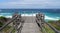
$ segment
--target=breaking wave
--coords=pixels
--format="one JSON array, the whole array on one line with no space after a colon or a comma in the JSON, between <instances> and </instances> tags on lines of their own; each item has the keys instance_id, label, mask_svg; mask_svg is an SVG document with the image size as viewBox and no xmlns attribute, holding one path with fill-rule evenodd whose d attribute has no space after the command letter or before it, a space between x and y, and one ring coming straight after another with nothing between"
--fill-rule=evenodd
<instances>
[{"instance_id":1,"label":"breaking wave","mask_svg":"<svg viewBox=\"0 0 60 33\"><path fill-rule=\"evenodd\" d=\"M54 18L47 15L45 15L45 19L48 20L59 20L60 17L56 17ZM7 18L12 18L12 15L9 15L12 13L1 13L0 16L4 16ZM33 13L35 14L23 14L20 16L36 16L37 13ZM5 14L6 14L7 15L5 15Z\"/></svg>"}]
</instances>

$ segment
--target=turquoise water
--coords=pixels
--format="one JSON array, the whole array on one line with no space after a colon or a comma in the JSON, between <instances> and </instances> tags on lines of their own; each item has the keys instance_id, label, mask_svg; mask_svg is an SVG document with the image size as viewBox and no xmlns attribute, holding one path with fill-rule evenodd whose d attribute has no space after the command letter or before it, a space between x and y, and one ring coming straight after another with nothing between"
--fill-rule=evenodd
<instances>
[{"instance_id":1,"label":"turquoise water","mask_svg":"<svg viewBox=\"0 0 60 33\"><path fill-rule=\"evenodd\" d=\"M4 16L10 18L11 18L14 13L17 12L20 14L25 14L27 16L31 16L33 14L33 17L36 13L40 12L38 13L42 13L45 14L45 20L56 20L60 19L60 9L0 9L0 16ZM33 12L34 13L32 13L32 12Z\"/></svg>"}]
</instances>

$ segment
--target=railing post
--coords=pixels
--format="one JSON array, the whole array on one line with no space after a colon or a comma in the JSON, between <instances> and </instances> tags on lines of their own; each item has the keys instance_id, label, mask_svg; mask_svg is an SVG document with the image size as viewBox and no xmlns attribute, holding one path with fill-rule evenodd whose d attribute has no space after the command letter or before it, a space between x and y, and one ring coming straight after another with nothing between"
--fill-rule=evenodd
<instances>
[{"instance_id":1,"label":"railing post","mask_svg":"<svg viewBox=\"0 0 60 33\"><path fill-rule=\"evenodd\" d=\"M24 20L23 22L23 20L21 16L22 15L18 15L18 16L14 23L15 23L15 27L16 33L21 33L22 28Z\"/></svg>"},{"instance_id":2,"label":"railing post","mask_svg":"<svg viewBox=\"0 0 60 33\"><path fill-rule=\"evenodd\" d=\"M36 21L38 25L41 29L42 33L43 32L44 20L44 15L40 13L36 14ZM44 33L46 33L45 31Z\"/></svg>"}]
</instances>

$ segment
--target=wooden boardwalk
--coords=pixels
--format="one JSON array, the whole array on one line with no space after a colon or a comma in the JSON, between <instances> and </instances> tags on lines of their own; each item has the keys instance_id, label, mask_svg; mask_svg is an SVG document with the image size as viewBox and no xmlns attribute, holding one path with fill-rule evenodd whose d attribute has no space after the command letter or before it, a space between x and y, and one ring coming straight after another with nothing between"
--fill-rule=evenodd
<instances>
[{"instance_id":1,"label":"wooden boardwalk","mask_svg":"<svg viewBox=\"0 0 60 33\"><path fill-rule=\"evenodd\" d=\"M41 32L36 22L35 21L35 17L25 17L25 22L22 29L21 33L41 33Z\"/></svg>"},{"instance_id":2,"label":"wooden boardwalk","mask_svg":"<svg viewBox=\"0 0 60 33\"><path fill-rule=\"evenodd\" d=\"M45 23L46 24L56 33L60 33L60 31L59 31L54 27L50 24L44 21L44 16L41 14L37 14L36 17L30 16L26 16L22 17L23 20L21 20L21 17L22 16L18 15L13 16L13 18L0 28L0 33L1 33L4 32L2 30L11 23L15 23L15 25L11 28L14 28L9 30L12 30L8 33L11 33L15 28L16 30L16 32L14 33L43 33L39 30L42 30L40 29L44 27L43 24ZM44 23L40 23L40 22L44 22ZM40 26L41 28L37 27ZM37 18L37 20L34 19ZM36 23L37 22L39 23ZM37 24L38 24L38 25L37 26ZM22 30L21 31L21 29L22 29ZM2 32L1 32L1 31L2 31Z\"/></svg>"}]
</instances>

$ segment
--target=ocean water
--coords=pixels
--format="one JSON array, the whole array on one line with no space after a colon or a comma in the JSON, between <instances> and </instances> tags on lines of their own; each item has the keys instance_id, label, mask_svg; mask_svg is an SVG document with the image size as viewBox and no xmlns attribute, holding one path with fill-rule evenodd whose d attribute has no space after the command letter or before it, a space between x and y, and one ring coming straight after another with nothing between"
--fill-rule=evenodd
<instances>
[{"instance_id":1,"label":"ocean water","mask_svg":"<svg viewBox=\"0 0 60 33\"><path fill-rule=\"evenodd\" d=\"M60 18L60 9L0 9L0 16L4 16L8 18L11 18L14 13L17 12L20 14L22 14L22 16L31 16L35 16L36 13L43 13L45 16L45 20L59 20ZM32 15L32 14L33 14L34 15Z\"/></svg>"}]
</instances>

